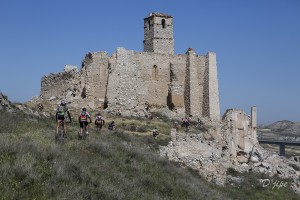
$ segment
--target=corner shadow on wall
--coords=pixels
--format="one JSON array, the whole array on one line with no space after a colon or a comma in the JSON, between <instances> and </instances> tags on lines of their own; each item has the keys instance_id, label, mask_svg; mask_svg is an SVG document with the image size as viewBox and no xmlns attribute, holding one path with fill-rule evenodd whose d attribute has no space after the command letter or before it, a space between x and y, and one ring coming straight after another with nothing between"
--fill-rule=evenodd
<instances>
[{"instance_id":1,"label":"corner shadow on wall","mask_svg":"<svg viewBox=\"0 0 300 200\"><path fill-rule=\"evenodd\" d=\"M105 96L104 103L103 109L104 108L105 110L108 106L108 101L107 96Z\"/></svg>"},{"instance_id":2,"label":"corner shadow on wall","mask_svg":"<svg viewBox=\"0 0 300 200\"><path fill-rule=\"evenodd\" d=\"M174 103L172 102L172 98L171 93L168 93L167 100L167 105L170 110L173 110L175 107Z\"/></svg>"}]
</instances>

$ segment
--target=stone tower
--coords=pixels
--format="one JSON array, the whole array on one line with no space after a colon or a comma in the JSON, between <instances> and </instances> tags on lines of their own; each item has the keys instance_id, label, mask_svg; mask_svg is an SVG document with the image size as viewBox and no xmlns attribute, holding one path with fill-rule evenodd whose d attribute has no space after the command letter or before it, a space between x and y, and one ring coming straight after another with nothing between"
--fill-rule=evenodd
<instances>
[{"instance_id":1,"label":"stone tower","mask_svg":"<svg viewBox=\"0 0 300 200\"><path fill-rule=\"evenodd\" d=\"M144 52L151 52L165 54L174 54L174 48L173 27L173 18L172 16L160 13L150 13L150 15L144 19L144 39L143 43L144 47Z\"/></svg>"}]
</instances>

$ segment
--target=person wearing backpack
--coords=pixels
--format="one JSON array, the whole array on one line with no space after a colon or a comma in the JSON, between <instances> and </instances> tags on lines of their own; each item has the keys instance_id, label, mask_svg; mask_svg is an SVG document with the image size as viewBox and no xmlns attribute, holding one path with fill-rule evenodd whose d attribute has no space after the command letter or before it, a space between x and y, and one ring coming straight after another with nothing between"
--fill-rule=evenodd
<instances>
[{"instance_id":1,"label":"person wearing backpack","mask_svg":"<svg viewBox=\"0 0 300 200\"><path fill-rule=\"evenodd\" d=\"M57 109L56 114L57 129L57 133L58 133L59 125L61 121L63 122L64 130L64 137L67 138L67 126L65 122L65 114L67 113L69 120L70 124L72 121L71 116L67 106L64 100L63 99Z\"/></svg>"},{"instance_id":2,"label":"person wearing backpack","mask_svg":"<svg viewBox=\"0 0 300 200\"><path fill-rule=\"evenodd\" d=\"M80 135L82 138L83 132L83 127L85 123L86 129L86 134L88 134L88 120L89 118L89 122L92 123L92 120L89 114L86 109L87 108L82 108L82 110L80 114L79 113L79 117L78 120L79 118L80 128Z\"/></svg>"},{"instance_id":3,"label":"person wearing backpack","mask_svg":"<svg viewBox=\"0 0 300 200\"><path fill-rule=\"evenodd\" d=\"M103 125L105 125L105 122L104 117L101 116L101 113L98 113L96 118L95 119L95 124L98 130L98 127L100 131L101 130Z\"/></svg>"}]
</instances>

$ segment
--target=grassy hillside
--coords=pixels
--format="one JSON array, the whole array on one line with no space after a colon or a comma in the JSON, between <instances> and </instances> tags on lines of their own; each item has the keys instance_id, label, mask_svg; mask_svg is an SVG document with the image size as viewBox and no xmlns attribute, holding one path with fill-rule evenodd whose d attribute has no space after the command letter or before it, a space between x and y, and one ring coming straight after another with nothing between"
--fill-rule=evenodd
<instances>
[{"instance_id":1,"label":"grassy hillside","mask_svg":"<svg viewBox=\"0 0 300 200\"><path fill-rule=\"evenodd\" d=\"M116 118L112 116L106 116L109 121L114 119L117 123L117 131L109 132L105 127L100 134L95 134L95 130L91 127L89 138L85 141L77 139L78 123L69 124L69 136L65 144L59 145L54 142L55 123L54 119L38 118L21 113L11 114L0 112L0 199L243 199L293 199L297 198L288 187L272 190L271 186L264 189L255 179L262 175L249 174L239 174L231 170L230 173L234 176L243 177L244 181L239 184L230 184L225 187L216 186L203 180L195 171L159 157L158 152L158 146L166 144L169 139L170 122L166 119L156 118L150 122L133 118ZM152 138L150 132L154 126L162 131L157 141Z\"/></svg>"}]
</instances>

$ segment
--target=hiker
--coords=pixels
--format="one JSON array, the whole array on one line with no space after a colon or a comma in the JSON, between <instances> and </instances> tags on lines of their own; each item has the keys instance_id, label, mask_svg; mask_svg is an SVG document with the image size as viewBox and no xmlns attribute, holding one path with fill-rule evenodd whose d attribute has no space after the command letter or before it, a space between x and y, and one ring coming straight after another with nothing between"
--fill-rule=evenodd
<instances>
[{"instance_id":1,"label":"hiker","mask_svg":"<svg viewBox=\"0 0 300 200\"><path fill-rule=\"evenodd\" d=\"M101 131L102 127L103 126L105 125L105 121L103 116L101 116L101 113L98 113L95 119L95 122L94 122L97 128L99 128Z\"/></svg>"},{"instance_id":2,"label":"hiker","mask_svg":"<svg viewBox=\"0 0 300 200\"><path fill-rule=\"evenodd\" d=\"M82 109L81 113L80 113L78 118L80 126L80 134L81 138L83 134L83 128L85 124L86 127L86 134L88 134L88 120L89 118L89 123L92 123L92 120L89 113L88 113L86 108L82 108Z\"/></svg>"},{"instance_id":3,"label":"hiker","mask_svg":"<svg viewBox=\"0 0 300 200\"><path fill-rule=\"evenodd\" d=\"M152 132L153 138L156 139L156 138L159 134L159 133L156 127L155 127Z\"/></svg>"},{"instance_id":4,"label":"hiker","mask_svg":"<svg viewBox=\"0 0 300 200\"><path fill-rule=\"evenodd\" d=\"M202 122L200 118L198 118L196 127L198 127L202 128L204 124L203 121Z\"/></svg>"},{"instance_id":5,"label":"hiker","mask_svg":"<svg viewBox=\"0 0 300 200\"><path fill-rule=\"evenodd\" d=\"M182 127L188 128L189 126L189 118L187 117L183 118L182 119Z\"/></svg>"},{"instance_id":6,"label":"hiker","mask_svg":"<svg viewBox=\"0 0 300 200\"><path fill-rule=\"evenodd\" d=\"M111 130L115 130L115 122L113 121L108 124L108 129Z\"/></svg>"},{"instance_id":7,"label":"hiker","mask_svg":"<svg viewBox=\"0 0 300 200\"><path fill-rule=\"evenodd\" d=\"M56 132L58 134L59 125L62 120L63 124L64 132L64 137L67 138L67 126L65 122L65 114L67 114L70 124L72 121L71 116L66 103L63 99L57 109L56 114L57 129Z\"/></svg>"}]
</instances>

